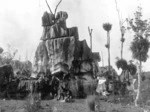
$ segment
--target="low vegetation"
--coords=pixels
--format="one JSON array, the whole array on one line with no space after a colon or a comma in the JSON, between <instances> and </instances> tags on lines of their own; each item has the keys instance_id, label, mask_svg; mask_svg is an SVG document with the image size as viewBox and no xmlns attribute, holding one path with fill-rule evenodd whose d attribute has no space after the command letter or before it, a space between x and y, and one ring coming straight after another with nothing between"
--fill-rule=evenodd
<instances>
[{"instance_id":1,"label":"low vegetation","mask_svg":"<svg viewBox=\"0 0 150 112\"><path fill-rule=\"evenodd\" d=\"M26 112L54 112L52 107L50 106L46 109L43 108L41 102L41 100L38 94L30 94L27 99L26 99L24 104L24 108Z\"/></svg>"}]
</instances>

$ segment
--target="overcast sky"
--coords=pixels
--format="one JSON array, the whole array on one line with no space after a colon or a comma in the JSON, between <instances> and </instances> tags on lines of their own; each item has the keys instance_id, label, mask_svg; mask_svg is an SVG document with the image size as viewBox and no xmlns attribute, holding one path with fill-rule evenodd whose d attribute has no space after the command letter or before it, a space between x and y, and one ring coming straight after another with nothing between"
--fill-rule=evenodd
<instances>
[{"instance_id":1,"label":"overcast sky","mask_svg":"<svg viewBox=\"0 0 150 112\"><path fill-rule=\"evenodd\" d=\"M19 58L20 55L22 60L24 60L26 55L28 55L28 59L33 60L34 54L37 46L40 41L40 38L42 34L41 18L45 10L49 11L46 5L45 0L0 0L0 46L6 49L8 45L11 45L11 48L18 49L18 55L16 55L16 58ZM115 63L115 59L117 56L120 57L120 34L118 17L116 9L115 0L63 0L58 9L58 11L67 11L69 16L67 20L67 26L72 27L77 26L79 31L79 39L81 40L86 39L89 46L90 40L89 42L88 26L93 29L93 51L98 52L102 52L104 60L104 65L107 65L107 49L105 48L106 40L106 32L102 29L102 24L109 21L112 25L112 29L110 33L111 43L111 63L114 67ZM119 9L121 13L122 19L128 18L132 18L135 11L140 2L143 9L144 18L150 18L150 10L149 6L150 2L149 0L117 0ZM129 49L132 38L133 39L131 31L127 31L125 35L126 39L124 45L124 58L128 60L132 60L132 55ZM55 7L59 0L48 0L50 6L54 12ZM145 64L144 62L143 68L147 71L150 70L150 66L148 66L150 63L150 57Z\"/></svg>"}]
</instances>

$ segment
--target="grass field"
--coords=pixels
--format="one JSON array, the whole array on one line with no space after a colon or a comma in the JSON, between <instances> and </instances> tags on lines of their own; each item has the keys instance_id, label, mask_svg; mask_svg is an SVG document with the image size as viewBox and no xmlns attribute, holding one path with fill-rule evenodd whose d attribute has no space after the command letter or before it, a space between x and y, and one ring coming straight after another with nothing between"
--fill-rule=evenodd
<instances>
[{"instance_id":1,"label":"grass field","mask_svg":"<svg viewBox=\"0 0 150 112\"><path fill-rule=\"evenodd\" d=\"M29 104L30 98L29 101L25 100L0 100L0 112L91 112L89 107L88 102L91 101L95 102L94 107L96 107L96 108L95 112L150 112L150 75L146 75L145 80L142 81L141 86L141 96L140 105L139 107L135 107L133 102L131 102L132 100L132 98L127 96L120 101L114 100L114 97L112 96L108 97L107 99L97 95L95 99L91 97L89 97L85 99L75 99L75 101L70 103L55 101L57 100L44 100L40 101L40 104L39 111L32 111L34 110L29 111L25 111L24 107L28 104ZM118 99L116 96L115 99Z\"/></svg>"},{"instance_id":2,"label":"grass field","mask_svg":"<svg viewBox=\"0 0 150 112\"><path fill-rule=\"evenodd\" d=\"M53 112L85 112L90 112L89 107L88 109L87 101L82 99L79 100L75 100L75 102L71 103L65 103L64 101L64 103L53 100L42 101L41 104L41 112L52 112L52 111L49 110L53 110ZM140 107L136 107L133 105L125 105L119 104L121 103L115 104L110 102L106 102L102 100L100 100L97 108L100 110L96 112L145 112ZM25 101L9 100L4 100L6 101L1 100L0 103L1 107L1 111L0 112L27 112L24 109ZM149 107L146 107L146 110L150 109ZM146 111L149 112L150 112L150 111Z\"/></svg>"}]
</instances>

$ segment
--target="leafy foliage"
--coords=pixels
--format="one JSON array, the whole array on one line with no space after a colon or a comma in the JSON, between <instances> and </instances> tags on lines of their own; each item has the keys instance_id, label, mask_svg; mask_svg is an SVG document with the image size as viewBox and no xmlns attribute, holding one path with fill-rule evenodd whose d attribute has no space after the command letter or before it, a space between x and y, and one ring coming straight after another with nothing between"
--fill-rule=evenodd
<instances>
[{"instance_id":1,"label":"leafy foliage","mask_svg":"<svg viewBox=\"0 0 150 112\"><path fill-rule=\"evenodd\" d=\"M146 37L150 36L148 33L149 33L150 27L148 21L146 20L135 19L135 23L132 18L129 22L130 25L133 31L136 32L136 37L141 37L146 36Z\"/></svg>"},{"instance_id":2,"label":"leafy foliage","mask_svg":"<svg viewBox=\"0 0 150 112\"><path fill-rule=\"evenodd\" d=\"M113 75L115 80L116 79L118 78L118 75L115 69L111 66L110 67L110 73L109 70L109 66L104 66L106 67L100 67L100 72L101 70L100 76L103 76L108 79L111 80L113 79Z\"/></svg>"},{"instance_id":3,"label":"leafy foliage","mask_svg":"<svg viewBox=\"0 0 150 112\"><path fill-rule=\"evenodd\" d=\"M142 69L141 66L142 62L146 62L146 61L148 57L148 53L150 45L150 43L148 39L148 38L150 35L150 22L147 21L149 20L143 20L141 19L142 15L141 10L143 8L139 7L138 8L138 12L137 10L135 14L135 18L136 19L131 19L129 22L130 25L135 34L134 37L134 38L131 44L130 48L132 52L133 58L139 60L140 62L139 70L138 75L138 79L139 80L140 80L141 70ZM138 81L138 87L137 95L135 99L135 105L137 106L140 95L140 90L141 86L140 81L139 81ZM134 20L134 22L132 21Z\"/></svg>"},{"instance_id":4,"label":"leafy foliage","mask_svg":"<svg viewBox=\"0 0 150 112\"><path fill-rule=\"evenodd\" d=\"M128 69L131 75L135 75L137 71L136 65L135 65L131 63L131 64L128 65Z\"/></svg>"},{"instance_id":5,"label":"leafy foliage","mask_svg":"<svg viewBox=\"0 0 150 112\"><path fill-rule=\"evenodd\" d=\"M103 25L103 29L108 32L111 30L112 26L112 24L108 23L104 23Z\"/></svg>"},{"instance_id":6,"label":"leafy foliage","mask_svg":"<svg viewBox=\"0 0 150 112\"><path fill-rule=\"evenodd\" d=\"M129 65L125 59L121 59L117 58L116 65L118 69L121 68L122 70L126 70L129 71L129 72L132 76L136 74L137 70L136 65L134 65L131 61Z\"/></svg>"},{"instance_id":7,"label":"leafy foliage","mask_svg":"<svg viewBox=\"0 0 150 112\"><path fill-rule=\"evenodd\" d=\"M127 61L124 59L119 59L118 61L117 59L116 65L118 69L120 68L124 70L128 69L127 68Z\"/></svg>"},{"instance_id":8,"label":"leafy foliage","mask_svg":"<svg viewBox=\"0 0 150 112\"><path fill-rule=\"evenodd\" d=\"M147 60L148 56L147 54L149 50L150 44L149 40L146 38L138 39L140 38L135 38L131 44L131 47L130 48L133 54L133 58L134 58L141 61L145 62Z\"/></svg>"},{"instance_id":9,"label":"leafy foliage","mask_svg":"<svg viewBox=\"0 0 150 112\"><path fill-rule=\"evenodd\" d=\"M129 23L131 27L134 32L135 33L133 43L132 41L131 46L130 48L132 52L133 56L133 58L134 58L140 61L146 62L146 61L148 57L148 52L150 45L150 43L148 39L148 36L150 36L150 22L147 20L143 20L141 19L142 15L141 11L141 7L138 7L138 11L136 11L135 15L135 19L133 19L129 20Z\"/></svg>"}]
</instances>

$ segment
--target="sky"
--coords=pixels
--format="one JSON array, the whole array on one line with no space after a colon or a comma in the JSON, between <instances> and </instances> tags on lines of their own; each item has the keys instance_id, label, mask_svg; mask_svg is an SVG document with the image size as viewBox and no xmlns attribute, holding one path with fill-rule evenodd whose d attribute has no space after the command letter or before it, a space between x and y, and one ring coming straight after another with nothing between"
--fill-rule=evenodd
<instances>
[{"instance_id":1,"label":"sky","mask_svg":"<svg viewBox=\"0 0 150 112\"><path fill-rule=\"evenodd\" d=\"M72 27L77 26L79 33L79 39L81 40L85 39L90 47L90 39L88 31L88 26L93 29L92 38L93 36L93 52L100 52L101 56L103 53L103 59L104 65L107 65L108 63L107 49L105 48L106 40L107 42L106 33L102 27L103 23L108 22L112 24L112 29L110 33L111 50L111 65L117 70L115 66L116 57L120 57L120 51L121 45L120 40L121 36L119 26L118 14L116 8L115 0L62 0L62 1L57 10L58 11L67 11L69 16L67 20L67 27ZM43 31L41 18L44 11L49 11L46 5L45 0L0 0L0 46L7 50L9 45L12 51L17 48L18 52L15 58L18 59L21 57L21 60L25 60L27 58L33 62L34 55L39 42ZM127 18L132 18L139 4L141 5L143 14L143 18L149 19L150 15L149 0L117 0L119 12L121 17L124 21ZM123 57L128 61L132 59L132 54L130 50L130 45L133 38L133 34L132 31L126 31L125 35L124 52ZM53 12L54 12L56 6L59 0L47 0ZM150 71L150 57L146 63L143 63L143 71ZM99 65L102 66L102 62L100 62ZM127 26L126 22L124 26ZM150 56L150 51L148 55Z\"/></svg>"}]
</instances>

